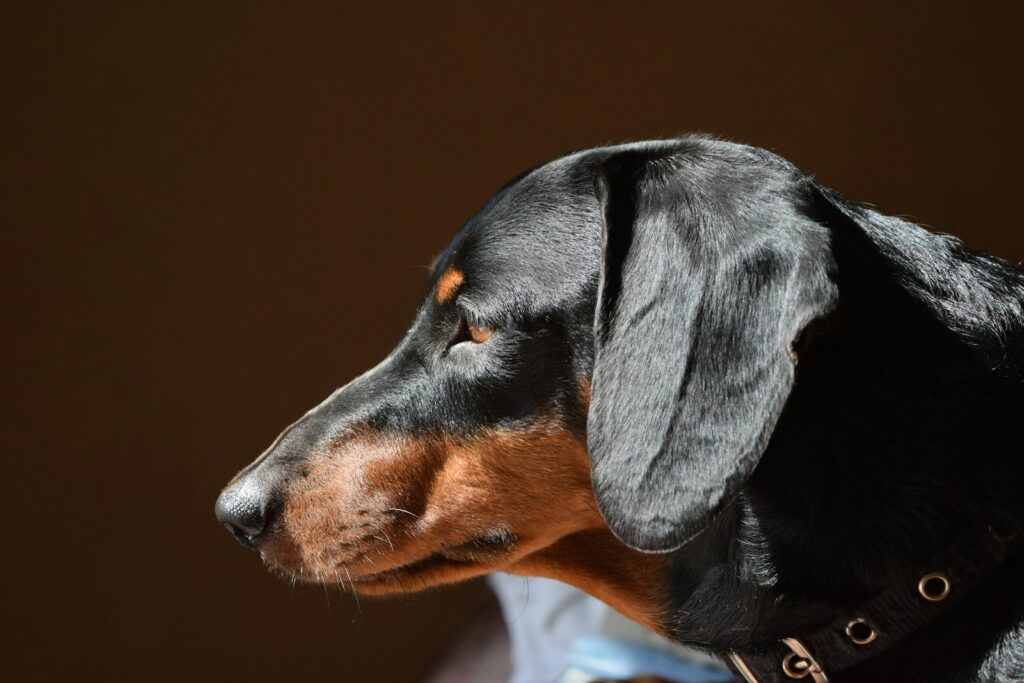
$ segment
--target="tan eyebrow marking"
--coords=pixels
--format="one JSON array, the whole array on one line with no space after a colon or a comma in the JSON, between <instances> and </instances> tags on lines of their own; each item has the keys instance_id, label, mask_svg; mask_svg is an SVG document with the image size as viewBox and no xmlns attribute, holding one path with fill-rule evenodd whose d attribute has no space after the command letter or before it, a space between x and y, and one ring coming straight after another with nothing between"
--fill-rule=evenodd
<instances>
[{"instance_id":1,"label":"tan eyebrow marking","mask_svg":"<svg viewBox=\"0 0 1024 683\"><path fill-rule=\"evenodd\" d=\"M463 283L464 279L464 274L459 270L454 267L449 267L442 275L438 281L436 289L436 299L438 303L444 303L452 297Z\"/></svg>"}]
</instances>

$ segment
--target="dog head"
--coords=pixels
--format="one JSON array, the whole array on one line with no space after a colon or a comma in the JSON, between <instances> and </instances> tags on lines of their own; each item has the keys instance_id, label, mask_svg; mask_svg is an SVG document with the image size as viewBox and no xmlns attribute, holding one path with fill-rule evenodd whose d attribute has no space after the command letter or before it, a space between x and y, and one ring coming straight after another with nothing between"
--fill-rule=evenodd
<instances>
[{"instance_id":1,"label":"dog head","mask_svg":"<svg viewBox=\"0 0 1024 683\"><path fill-rule=\"evenodd\" d=\"M595 149L571 155L530 171L507 185L459 232L433 268L430 290L405 337L380 365L343 387L288 428L263 455L236 476L217 501L217 517L275 568L315 581L345 582L371 593L413 590L497 570L541 574L585 585L588 568L610 561L599 573L645 591L635 602L656 603L664 556L698 534L735 493L761 457L794 381L793 343L810 322L836 305L827 230L804 211L811 182L786 162L761 150L700 138ZM583 586L613 602L601 585Z\"/></svg>"}]
</instances>

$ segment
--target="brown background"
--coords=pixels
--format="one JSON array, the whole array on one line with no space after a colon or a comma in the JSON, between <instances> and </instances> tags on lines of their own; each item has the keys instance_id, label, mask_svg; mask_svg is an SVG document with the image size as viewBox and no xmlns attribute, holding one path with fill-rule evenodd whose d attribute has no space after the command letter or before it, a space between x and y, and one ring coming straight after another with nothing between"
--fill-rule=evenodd
<instances>
[{"instance_id":1,"label":"brown background","mask_svg":"<svg viewBox=\"0 0 1024 683\"><path fill-rule=\"evenodd\" d=\"M847 3L669 4L643 3L294 5L286 3L43 3L5 4L0 19L0 106L4 283L3 624L0 664L5 680L230 680L417 681L466 608L481 601L481 586L361 605L307 588L294 590L272 578L214 522L211 506L219 486L304 410L384 355L401 334L425 286L424 266L495 188L524 168L576 147L702 130L776 150L848 196L963 237L970 245L1019 261L1024 255L1021 219L1022 30L1008 3L924 4L868 11Z\"/></svg>"}]
</instances>

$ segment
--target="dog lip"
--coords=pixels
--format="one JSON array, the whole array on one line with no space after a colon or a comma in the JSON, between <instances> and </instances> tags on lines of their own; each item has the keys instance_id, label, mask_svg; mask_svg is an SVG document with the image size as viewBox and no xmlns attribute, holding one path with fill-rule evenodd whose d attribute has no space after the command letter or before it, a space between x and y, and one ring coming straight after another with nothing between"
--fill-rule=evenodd
<instances>
[{"instance_id":1,"label":"dog lip","mask_svg":"<svg viewBox=\"0 0 1024 683\"><path fill-rule=\"evenodd\" d=\"M447 560L437 552L418 560L386 569L351 577L351 581L357 583L365 583L385 581L400 574L428 568Z\"/></svg>"},{"instance_id":2,"label":"dog lip","mask_svg":"<svg viewBox=\"0 0 1024 683\"><path fill-rule=\"evenodd\" d=\"M486 533L461 544L442 548L422 558L386 569L361 575L352 578L356 583L385 581L394 576L404 574L445 564L471 565L489 556L507 551L518 539L513 533L502 530Z\"/></svg>"},{"instance_id":3,"label":"dog lip","mask_svg":"<svg viewBox=\"0 0 1024 683\"><path fill-rule=\"evenodd\" d=\"M482 555L489 555L508 551L518 540L518 536L504 529L496 529L476 537L467 542L454 546L443 548L437 553L449 559L461 559L467 557L478 557Z\"/></svg>"}]
</instances>

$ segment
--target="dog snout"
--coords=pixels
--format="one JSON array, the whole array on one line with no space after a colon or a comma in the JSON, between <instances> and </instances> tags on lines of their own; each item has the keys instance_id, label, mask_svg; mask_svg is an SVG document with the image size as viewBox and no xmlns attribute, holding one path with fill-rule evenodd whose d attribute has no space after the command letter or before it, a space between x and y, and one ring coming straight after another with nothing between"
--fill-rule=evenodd
<instances>
[{"instance_id":1,"label":"dog snout","mask_svg":"<svg viewBox=\"0 0 1024 683\"><path fill-rule=\"evenodd\" d=\"M256 548L266 535L276 511L278 497L267 483L251 476L242 476L223 490L217 499L215 506L216 517L240 543L247 547Z\"/></svg>"}]
</instances>

